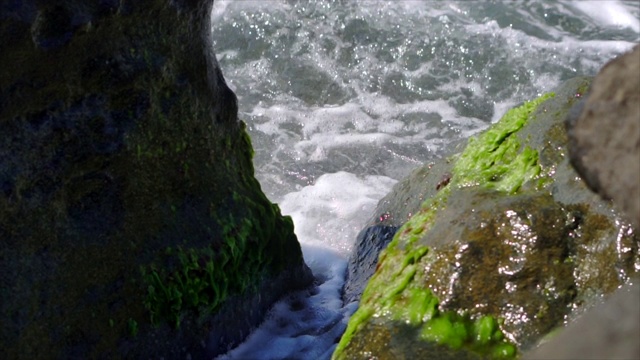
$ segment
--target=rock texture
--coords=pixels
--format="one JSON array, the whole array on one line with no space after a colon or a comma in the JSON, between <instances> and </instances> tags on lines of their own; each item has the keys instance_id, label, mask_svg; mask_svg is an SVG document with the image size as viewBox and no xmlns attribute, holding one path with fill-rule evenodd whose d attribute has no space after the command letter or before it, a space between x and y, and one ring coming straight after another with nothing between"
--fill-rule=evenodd
<instances>
[{"instance_id":1,"label":"rock texture","mask_svg":"<svg viewBox=\"0 0 640 360\"><path fill-rule=\"evenodd\" d=\"M608 359L640 359L640 301L640 283L636 278L634 284L624 286L609 297L601 304L592 308L561 332L555 335L546 343L529 353L525 354L524 359L531 360L554 359L558 360L591 359L595 360Z\"/></svg>"},{"instance_id":2,"label":"rock texture","mask_svg":"<svg viewBox=\"0 0 640 360\"><path fill-rule=\"evenodd\" d=\"M397 185L392 194L381 201L374 215L386 214L375 226L401 226L386 249L380 253L376 271L365 288L359 306L333 356L336 360L367 357L456 359L461 358L511 358L537 345L545 335L630 280L640 267L638 238L630 226L615 213L610 202L602 200L587 187L569 163L564 120L573 105L586 93L591 79L577 78L567 82L554 92L512 110L499 122L469 142L461 152L433 165L425 166Z\"/></svg>"},{"instance_id":3,"label":"rock texture","mask_svg":"<svg viewBox=\"0 0 640 360\"><path fill-rule=\"evenodd\" d=\"M343 299L345 303L350 303L359 300L368 281L375 271L377 266L379 252L385 248L392 239L397 230L397 226L374 225L362 230L358 235L356 241L357 248L353 251L349 259L347 275L347 280L344 287ZM380 221L384 221L385 214L381 214Z\"/></svg>"},{"instance_id":4,"label":"rock texture","mask_svg":"<svg viewBox=\"0 0 640 360\"><path fill-rule=\"evenodd\" d=\"M636 229L640 229L640 144L640 45L637 45L631 52L612 61L605 65L596 77L585 103L568 122L571 158L572 163L584 178L589 186L604 197L612 200L630 219Z\"/></svg>"},{"instance_id":5,"label":"rock texture","mask_svg":"<svg viewBox=\"0 0 640 360\"><path fill-rule=\"evenodd\" d=\"M209 358L240 342L284 292L306 286L311 280L289 218L281 216L279 209L267 200L253 176L251 145L243 124L237 120L236 96L228 89L209 45L211 0L37 1L1 1L0 6L0 321L0 346L3 358L111 359L116 358Z\"/></svg>"},{"instance_id":6,"label":"rock texture","mask_svg":"<svg viewBox=\"0 0 640 360\"><path fill-rule=\"evenodd\" d=\"M380 200L367 227L362 230L358 235L355 242L355 247L349 259L343 296L343 301L347 303L359 301L363 291L376 269L379 254L393 238L397 230L414 214L418 212L425 199L433 197L450 179L452 165L448 160L416 169L412 174L395 185L392 191ZM424 186L429 183L436 186Z\"/></svg>"},{"instance_id":7,"label":"rock texture","mask_svg":"<svg viewBox=\"0 0 640 360\"><path fill-rule=\"evenodd\" d=\"M569 147L572 163L592 188L604 197L613 199L614 204L624 211L637 228L640 223L640 46L636 46L632 51L607 63L595 78L586 101L575 108L566 122L570 140ZM589 310L565 329L538 348L525 355L525 359L640 359L640 281L639 277L632 279L633 285L625 285L603 303Z\"/></svg>"}]
</instances>

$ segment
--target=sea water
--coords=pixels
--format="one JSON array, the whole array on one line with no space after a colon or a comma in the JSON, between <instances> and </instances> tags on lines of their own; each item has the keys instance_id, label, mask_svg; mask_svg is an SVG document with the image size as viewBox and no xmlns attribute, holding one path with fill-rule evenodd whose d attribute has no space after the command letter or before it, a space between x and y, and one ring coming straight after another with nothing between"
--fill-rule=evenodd
<instances>
[{"instance_id":1,"label":"sea water","mask_svg":"<svg viewBox=\"0 0 640 360\"><path fill-rule=\"evenodd\" d=\"M573 76L594 75L605 62L630 49L640 38L640 5L635 1L365 1L348 0L326 1L215 1L213 11L213 46L227 82L239 99L239 118L246 122L255 151L256 175L268 197L292 217L305 259L317 279L314 287L285 297L272 308L263 324L252 333L244 343L219 359L328 359L358 304L343 304L340 297L347 261L357 234L371 216L378 200L391 190L394 184L415 168L439 158L456 145L499 119L509 108L546 92Z\"/></svg>"}]
</instances>

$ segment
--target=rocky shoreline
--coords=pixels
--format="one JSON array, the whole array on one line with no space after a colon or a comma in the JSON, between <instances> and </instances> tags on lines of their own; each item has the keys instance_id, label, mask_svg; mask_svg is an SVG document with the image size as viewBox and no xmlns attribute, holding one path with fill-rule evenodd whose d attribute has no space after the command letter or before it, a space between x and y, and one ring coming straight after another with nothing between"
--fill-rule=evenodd
<instances>
[{"instance_id":1,"label":"rocky shoreline","mask_svg":"<svg viewBox=\"0 0 640 360\"><path fill-rule=\"evenodd\" d=\"M290 219L266 198L254 176L252 146L244 124L237 118L237 99L226 84L210 44L211 0L69 1L49 2L30 0L0 5L0 294L0 347L5 358L58 358L212 358L241 343L282 295L310 286L314 278L305 262ZM606 65L595 79L573 78L553 92L514 108L505 118L440 162L416 170L383 199L358 238L344 291L344 303L361 302L333 357L337 359L366 358L394 359L411 358L460 359L493 358L640 358L640 245L640 47Z\"/></svg>"}]
</instances>

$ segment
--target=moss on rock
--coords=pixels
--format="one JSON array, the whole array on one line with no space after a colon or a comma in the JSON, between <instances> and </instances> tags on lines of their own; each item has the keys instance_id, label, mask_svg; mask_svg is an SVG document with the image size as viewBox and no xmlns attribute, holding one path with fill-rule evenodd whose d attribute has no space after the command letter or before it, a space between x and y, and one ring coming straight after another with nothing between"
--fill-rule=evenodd
<instances>
[{"instance_id":1,"label":"moss on rock","mask_svg":"<svg viewBox=\"0 0 640 360\"><path fill-rule=\"evenodd\" d=\"M521 147L521 142L515 134L528 122L532 113L538 105L556 95L552 93L548 93L532 101L528 101L516 108L510 110L501 118L499 122L478 136L470 139L464 151L456 161L453 170L453 186L463 187L474 186L479 186L509 193L514 193L526 182L532 179L540 173L540 168L537 151L528 146Z\"/></svg>"}]
</instances>

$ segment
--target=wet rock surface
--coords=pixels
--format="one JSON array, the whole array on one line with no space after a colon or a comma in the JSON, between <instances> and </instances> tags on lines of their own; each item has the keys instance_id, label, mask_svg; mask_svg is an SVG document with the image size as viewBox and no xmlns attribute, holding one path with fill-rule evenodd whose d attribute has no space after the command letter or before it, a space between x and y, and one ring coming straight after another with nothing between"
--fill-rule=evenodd
<instances>
[{"instance_id":1,"label":"wet rock surface","mask_svg":"<svg viewBox=\"0 0 640 360\"><path fill-rule=\"evenodd\" d=\"M571 161L588 185L604 197L612 199L615 205L624 212L637 229L640 220L640 79L640 46L636 46L633 51L611 61L596 76L587 99L574 108L567 121ZM538 348L524 355L524 359L640 359L640 279L636 275L628 284L623 286L613 294L604 298L601 304L589 309L581 316Z\"/></svg>"},{"instance_id":2,"label":"wet rock surface","mask_svg":"<svg viewBox=\"0 0 640 360\"><path fill-rule=\"evenodd\" d=\"M0 342L3 358L186 358L202 358L220 353L243 340L275 300L288 291L306 286L311 280L290 220L266 199L253 175L252 148L243 124L238 121L236 98L226 85L210 46L210 13L212 1L13 1L0 3L0 187Z\"/></svg>"},{"instance_id":3,"label":"wet rock surface","mask_svg":"<svg viewBox=\"0 0 640 360\"><path fill-rule=\"evenodd\" d=\"M354 314L334 356L338 359L393 354L394 358L411 358L412 350L398 346L411 341L428 358L510 358L536 346L546 334L570 320L636 276L640 263L637 236L629 224L618 215L610 202L601 199L589 189L569 163L564 120L572 107L587 91L591 79L577 78L568 81L555 91L554 97L515 109L526 119L518 123L511 113L467 145L461 153L415 171L409 178L397 184L392 193L380 202L375 214L388 214L382 224L402 226L386 249L381 252L376 271L364 290L358 311ZM366 342L371 338L385 340Z\"/></svg>"}]
</instances>

